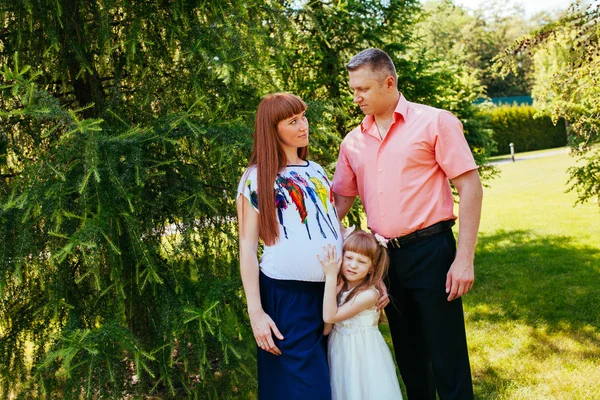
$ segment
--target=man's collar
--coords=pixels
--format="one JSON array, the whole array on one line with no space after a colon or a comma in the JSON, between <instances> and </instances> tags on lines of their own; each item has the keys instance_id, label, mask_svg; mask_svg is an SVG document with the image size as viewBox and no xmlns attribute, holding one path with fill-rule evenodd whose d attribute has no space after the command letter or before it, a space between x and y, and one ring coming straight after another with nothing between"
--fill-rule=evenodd
<instances>
[{"instance_id":1,"label":"man's collar","mask_svg":"<svg viewBox=\"0 0 600 400\"><path fill-rule=\"evenodd\" d=\"M394 119L394 123L398 122L400 117L405 121L408 113L408 102L402 94L401 92L396 106L394 110L393 119ZM364 133L372 126L375 121L374 115L366 115L360 125L361 132Z\"/></svg>"}]
</instances>

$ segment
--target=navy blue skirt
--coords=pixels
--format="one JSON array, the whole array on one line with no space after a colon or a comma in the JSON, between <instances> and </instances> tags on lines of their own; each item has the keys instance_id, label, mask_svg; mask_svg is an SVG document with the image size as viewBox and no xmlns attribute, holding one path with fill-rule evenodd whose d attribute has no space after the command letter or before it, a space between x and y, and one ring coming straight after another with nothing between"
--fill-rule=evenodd
<instances>
[{"instance_id":1,"label":"navy blue skirt","mask_svg":"<svg viewBox=\"0 0 600 400\"><path fill-rule=\"evenodd\" d=\"M325 339L323 335L324 324L322 317L324 282L311 282L288 280L278 280L270 278L260 272L260 292L263 309L274 321L284 338L280 340L273 336L274 341L283 354L277 356L258 348L258 366L259 400L331 400L331 393Z\"/></svg>"}]
</instances>

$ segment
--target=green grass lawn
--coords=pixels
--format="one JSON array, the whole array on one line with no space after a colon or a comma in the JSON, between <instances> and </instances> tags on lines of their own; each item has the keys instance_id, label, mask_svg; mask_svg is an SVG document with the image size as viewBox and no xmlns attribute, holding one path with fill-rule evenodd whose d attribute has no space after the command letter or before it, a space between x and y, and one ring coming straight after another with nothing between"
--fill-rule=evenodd
<instances>
[{"instance_id":1,"label":"green grass lawn","mask_svg":"<svg viewBox=\"0 0 600 400\"><path fill-rule=\"evenodd\" d=\"M485 191L484 206L476 257L476 282L472 292L464 298L470 352L476 395L478 399L599 399L600 391L600 207L596 202L575 206L575 193L566 193L567 168L574 164L574 159L565 154L498 165L502 173Z\"/></svg>"},{"instance_id":2,"label":"green grass lawn","mask_svg":"<svg viewBox=\"0 0 600 400\"><path fill-rule=\"evenodd\" d=\"M464 299L467 331L476 399L545 399L600 399L600 206L596 203L574 206L576 195L566 192L567 168L575 163L572 157L549 150L556 155L498 165L502 173L485 191L483 213L475 262L476 280L474 288ZM391 345L388 326L380 326L385 337Z\"/></svg>"}]
</instances>

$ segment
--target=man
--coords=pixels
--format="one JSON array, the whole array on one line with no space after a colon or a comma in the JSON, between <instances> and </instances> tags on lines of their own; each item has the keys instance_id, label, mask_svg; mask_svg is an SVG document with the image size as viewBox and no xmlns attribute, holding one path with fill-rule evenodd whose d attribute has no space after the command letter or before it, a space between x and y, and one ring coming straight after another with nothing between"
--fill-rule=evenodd
<instances>
[{"instance_id":1,"label":"man","mask_svg":"<svg viewBox=\"0 0 600 400\"><path fill-rule=\"evenodd\" d=\"M340 220L347 214L356 196L360 197L365 208L369 229L389 239L387 244L390 260L387 283L391 302L386 308L397 362L410 399L435 399L436 389L441 399L473 399L473 393L461 297L471 289L474 279L473 260L482 202L482 189L476 165L464 136L461 122L449 112L407 101L397 88L397 77L393 61L380 49L367 49L354 56L347 65L350 86L354 93L354 100L366 116L360 125L348 134L342 143L333 182L336 206ZM456 218L453 212L453 198L449 180L454 184L460 196L458 250L451 228Z\"/></svg>"}]
</instances>

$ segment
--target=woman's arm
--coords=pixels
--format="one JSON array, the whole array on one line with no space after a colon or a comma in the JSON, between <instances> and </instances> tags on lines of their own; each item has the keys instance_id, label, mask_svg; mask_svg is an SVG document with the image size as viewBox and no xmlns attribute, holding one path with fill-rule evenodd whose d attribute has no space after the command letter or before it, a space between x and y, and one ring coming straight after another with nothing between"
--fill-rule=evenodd
<instances>
[{"instance_id":1,"label":"woman's arm","mask_svg":"<svg viewBox=\"0 0 600 400\"><path fill-rule=\"evenodd\" d=\"M338 273L338 280L336 290L336 304L337 302L337 295L342 291L344 284L343 280L340 279ZM333 328L333 324L331 323L325 323L324 326L324 335L328 335L332 330Z\"/></svg>"},{"instance_id":2,"label":"woman's arm","mask_svg":"<svg viewBox=\"0 0 600 400\"><path fill-rule=\"evenodd\" d=\"M248 312L253 332L258 345L264 350L276 355L281 355L280 349L274 344L271 331L281 340L284 340L282 335L269 315L264 312L260 298L258 257L257 257L259 233L259 215L251 205L246 197L239 195L237 202L237 208L239 227L240 271L248 307Z\"/></svg>"}]
</instances>

